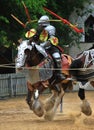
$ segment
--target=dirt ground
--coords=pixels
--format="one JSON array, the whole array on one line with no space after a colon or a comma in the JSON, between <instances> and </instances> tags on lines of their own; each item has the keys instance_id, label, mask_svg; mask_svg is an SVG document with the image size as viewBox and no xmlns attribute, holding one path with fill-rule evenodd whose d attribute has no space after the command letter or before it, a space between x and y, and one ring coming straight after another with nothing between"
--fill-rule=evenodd
<instances>
[{"instance_id":1,"label":"dirt ground","mask_svg":"<svg viewBox=\"0 0 94 130\"><path fill-rule=\"evenodd\" d=\"M81 102L77 95L77 92L70 92L66 93L63 99L63 111L61 114L60 109L61 107L58 108L57 112L53 121L46 121L42 116L41 118L37 117L31 110L30 111L25 101L25 97L20 97L9 99L4 100L0 100L0 130L94 130L94 91L87 91L86 94L86 96L89 101L91 105L92 109L93 112L91 116L87 116L82 113L81 114L80 107ZM50 95L42 95L41 98L43 100L49 96Z\"/></svg>"}]
</instances>

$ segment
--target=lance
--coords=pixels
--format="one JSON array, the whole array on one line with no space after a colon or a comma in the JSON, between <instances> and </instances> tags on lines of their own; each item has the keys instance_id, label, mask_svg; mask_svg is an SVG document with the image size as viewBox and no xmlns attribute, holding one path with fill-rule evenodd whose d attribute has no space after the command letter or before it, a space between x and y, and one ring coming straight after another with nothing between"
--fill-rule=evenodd
<instances>
[{"instance_id":1,"label":"lance","mask_svg":"<svg viewBox=\"0 0 94 130\"><path fill-rule=\"evenodd\" d=\"M27 26L22 22L17 18L17 17L12 14L11 15L12 17L25 28Z\"/></svg>"},{"instance_id":2,"label":"lance","mask_svg":"<svg viewBox=\"0 0 94 130\"><path fill-rule=\"evenodd\" d=\"M28 20L29 23L31 20L29 12L24 2L22 0L22 3L24 7Z\"/></svg>"},{"instance_id":3,"label":"lance","mask_svg":"<svg viewBox=\"0 0 94 130\"><path fill-rule=\"evenodd\" d=\"M72 24L67 20L61 17L55 13L45 7L44 6L44 10L50 13L62 21L63 23L68 25L74 30L78 33L83 33L83 29L79 29L74 25Z\"/></svg>"}]
</instances>

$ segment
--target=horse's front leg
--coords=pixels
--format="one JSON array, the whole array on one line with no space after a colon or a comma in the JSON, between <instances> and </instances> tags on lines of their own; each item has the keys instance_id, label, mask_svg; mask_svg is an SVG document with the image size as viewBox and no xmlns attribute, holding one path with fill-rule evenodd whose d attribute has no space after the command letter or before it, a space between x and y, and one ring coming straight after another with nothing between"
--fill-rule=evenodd
<instances>
[{"instance_id":1,"label":"horse's front leg","mask_svg":"<svg viewBox=\"0 0 94 130\"><path fill-rule=\"evenodd\" d=\"M46 99L44 103L44 107L46 111L46 112L51 110L54 106L56 99L58 95L61 91L61 89L59 85L58 84L53 86L52 85L50 86L49 84L49 88L50 88L52 93L51 96L50 96Z\"/></svg>"},{"instance_id":2,"label":"horse's front leg","mask_svg":"<svg viewBox=\"0 0 94 130\"><path fill-rule=\"evenodd\" d=\"M34 96L33 94L34 100L32 105L32 109L35 114L40 117L44 115L44 109L42 101L39 99L39 90L37 88L34 92Z\"/></svg>"},{"instance_id":3,"label":"horse's front leg","mask_svg":"<svg viewBox=\"0 0 94 130\"><path fill-rule=\"evenodd\" d=\"M28 93L27 91L26 101L29 106L30 109L32 110L33 97L33 91L34 91L30 82L28 81L27 80L27 85Z\"/></svg>"},{"instance_id":4,"label":"horse's front leg","mask_svg":"<svg viewBox=\"0 0 94 130\"><path fill-rule=\"evenodd\" d=\"M57 93L56 90L52 90L51 92L52 92L51 96L50 96L45 100L44 104L44 108L46 112L51 110L53 107L55 103L55 101L58 95L58 91Z\"/></svg>"},{"instance_id":5,"label":"horse's front leg","mask_svg":"<svg viewBox=\"0 0 94 130\"><path fill-rule=\"evenodd\" d=\"M57 98L56 96L55 102L53 108L49 111L46 112L44 118L47 120L53 120L54 117L56 113L57 109L60 104L61 100L65 93L61 85L62 84L59 84L60 86L61 91L59 92Z\"/></svg>"},{"instance_id":6,"label":"horse's front leg","mask_svg":"<svg viewBox=\"0 0 94 130\"><path fill-rule=\"evenodd\" d=\"M85 96L85 89L83 89L87 87L86 86L82 86L84 85L80 86L78 93L78 95L82 102L81 107L81 113L82 111L85 115L90 116L92 113L91 107L89 102L88 101ZM80 85L81 85L81 84L80 83Z\"/></svg>"}]
</instances>

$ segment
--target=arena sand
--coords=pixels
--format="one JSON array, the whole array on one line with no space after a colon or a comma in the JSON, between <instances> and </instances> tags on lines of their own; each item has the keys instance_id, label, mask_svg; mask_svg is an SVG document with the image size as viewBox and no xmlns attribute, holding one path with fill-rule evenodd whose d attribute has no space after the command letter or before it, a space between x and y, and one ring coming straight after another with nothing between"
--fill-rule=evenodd
<instances>
[{"instance_id":1,"label":"arena sand","mask_svg":"<svg viewBox=\"0 0 94 130\"><path fill-rule=\"evenodd\" d=\"M86 96L89 101L91 105L92 109L93 112L91 116L87 116L82 113L81 114L80 106L81 102L78 96L77 97L77 92L68 92L64 95L63 102L63 111L61 114L60 109L60 105L53 121L47 121L42 117L40 118L35 115L31 110L29 110L28 106L25 101L25 97L18 97L10 99L2 100L0 100L0 130L94 130L94 91L87 91L86 94ZM41 97L40 97L42 100L43 101L50 95L41 95Z\"/></svg>"}]
</instances>

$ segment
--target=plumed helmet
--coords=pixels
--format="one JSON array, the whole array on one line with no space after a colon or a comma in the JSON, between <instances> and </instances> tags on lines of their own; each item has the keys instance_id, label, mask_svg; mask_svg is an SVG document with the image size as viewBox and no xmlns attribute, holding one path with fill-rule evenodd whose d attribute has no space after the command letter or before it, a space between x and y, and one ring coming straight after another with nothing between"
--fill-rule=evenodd
<instances>
[{"instance_id":1,"label":"plumed helmet","mask_svg":"<svg viewBox=\"0 0 94 130\"><path fill-rule=\"evenodd\" d=\"M38 24L44 26L48 26L50 24L49 19L49 17L45 15L43 15L43 17L42 15L38 21Z\"/></svg>"}]
</instances>

